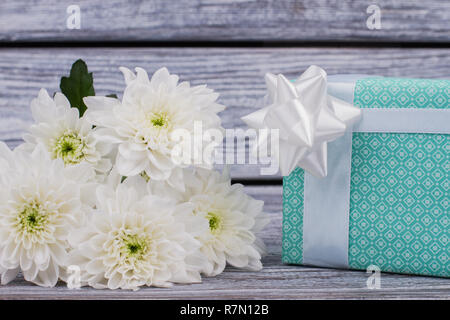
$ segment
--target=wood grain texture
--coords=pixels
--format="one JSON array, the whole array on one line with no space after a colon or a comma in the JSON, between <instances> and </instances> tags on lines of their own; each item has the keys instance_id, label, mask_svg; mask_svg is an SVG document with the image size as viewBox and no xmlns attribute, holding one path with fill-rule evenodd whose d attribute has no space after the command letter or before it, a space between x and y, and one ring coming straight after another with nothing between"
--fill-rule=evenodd
<instances>
[{"instance_id":1,"label":"wood grain texture","mask_svg":"<svg viewBox=\"0 0 450 320\"><path fill-rule=\"evenodd\" d=\"M31 123L30 102L37 94L40 88L44 87L51 93L59 90L59 80L62 75L68 74L71 64L78 58L84 59L94 74L96 92L100 95L116 93L120 96L125 84L117 67L124 66L131 68L138 66L145 68L150 74L162 66L167 66L171 72L179 74L182 80L188 80L195 84L206 83L221 94L220 102L227 106L226 110L220 114L225 128L245 128L245 124L239 118L261 107L261 100L265 93L264 74L268 72L282 73L293 79L311 64L321 65L329 74L350 73L391 76L433 78L450 78L450 49L406 49L310 48L269 48L265 49L209 48L135 48L129 49L71 48L53 49L0 49L0 140L6 140L12 146L18 144L25 129ZM253 178L260 177L260 165L234 165L231 172L234 178ZM226 152L233 152L231 146L227 145ZM237 152L247 152L242 147Z\"/></svg>"},{"instance_id":2,"label":"wood grain texture","mask_svg":"<svg viewBox=\"0 0 450 320\"><path fill-rule=\"evenodd\" d=\"M372 2L364 0L261 0L154 0L150 1L136 0L120 0L104 1L80 0L75 3L81 7L81 30L70 30L66 28L67 7L75 2L67 0L16 0L0 2L0 41L8 42L25 41L140 41L206 40L223 41L231 40L314 41L429 41L449 42L450 32L448 21L450 17L450 5L448 1L431 0L427 1L413 0L384 0L375 2L381 7L381 30L369 30L365 24L369 14L365 12Z\"/></svg>"},{"instance_id":3,"label":"wood grain texture","mask_svg":"<svg viewBox=\"0 0 450 320\"><path fill-rule=\"evenodd\" d=\"M450 299L450 279L390 274L381 273L381 289L375 290L368 290L366 284L368 274L362 271L355 271L315 268L285 265L281 264L281 196L282 190L281 186L266 187L246 187L246 192L257 198L265 201L265 211L269 213L272 219L271 223L264 231L262 236L267 246L268 254L263 260L264 268L261 272L251 272L239 270L230 267L222 274L213 278L204 278L202 284L184 285L177 285L170 289L150 288L144 288L136 292L124 291L95 290L90 288L84 288L77 290L67 289L63 283L52 289L42 288L30 284L19 278L9 285L0 287L0 299L344 299Z\"/></svg>"}]
</instances>

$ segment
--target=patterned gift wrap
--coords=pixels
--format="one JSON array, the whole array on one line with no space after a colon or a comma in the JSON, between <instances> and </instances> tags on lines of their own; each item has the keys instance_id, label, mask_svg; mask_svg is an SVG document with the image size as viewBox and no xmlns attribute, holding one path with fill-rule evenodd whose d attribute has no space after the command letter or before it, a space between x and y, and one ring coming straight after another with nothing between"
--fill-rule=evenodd
<instances>
[{"instance_id":1,"label":"patterned gift wrap","mask_svg":"<svg viewBox=\"0 0 450 320\"><path fill-rule=\"evenodd\" d=\"M450 277L449 242L449 183L450 161L450 138L449 134L383 133L359 133L353 133L350 199L348 264L350 268L364 270L370 265L376 265L383 271L390 272ZM356 82L354 97L354 105L363 108L432 108L441 109L450 108L450 80L422 80L387 78L367 78ZM283 262L294 264L302 264L303 208L304 204L303 193L304 171L298 167L293 173L283 179Z\"/></svg>"}]
</instances>

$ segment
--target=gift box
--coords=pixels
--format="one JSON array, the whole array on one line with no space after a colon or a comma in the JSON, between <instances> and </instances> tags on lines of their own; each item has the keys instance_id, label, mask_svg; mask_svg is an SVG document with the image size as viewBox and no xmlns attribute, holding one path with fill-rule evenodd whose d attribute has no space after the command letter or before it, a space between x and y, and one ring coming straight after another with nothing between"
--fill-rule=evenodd
<instances>
[{"instance_id":1,"label":"gift box","mask_svg":"<svg viewBox=\"0 0 450 320\"><path fill-rule=\"evenodd\" d=\"M450 81L444 80L409 79L360 76L328 76L328 94L359 107L362 113L362 119L341 137L328 144L328 175L324 178L317 178L298 167L283 179L283 239L282 258L285 263L327 267L365 270L372 265L379 267L381 271L446 277L450 277L449 242L449 228L450 116Z\"/></svg>"}]
</instances>

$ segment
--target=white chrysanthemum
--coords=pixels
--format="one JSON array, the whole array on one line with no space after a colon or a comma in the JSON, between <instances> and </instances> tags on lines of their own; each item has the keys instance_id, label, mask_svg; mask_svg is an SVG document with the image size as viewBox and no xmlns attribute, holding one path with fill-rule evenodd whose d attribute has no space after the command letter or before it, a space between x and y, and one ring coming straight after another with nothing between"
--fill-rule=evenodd
<instances>
[{"instance_id":1,"label":"white chrysanthemum","mask_svg":"<svg viewBox=\"0 0 450 320\"><path fill-rule=\"evenodd\" d=\"M213 129L222 130L220 119L217 114L225 108L216 102L218 95L214 91L203 86L191 87L188 82L178 83L178 76L169 74L166 68L158 69L150 80L145 70L136 67L136 74L126 68L120 68L124 75L127 86L124 92L122 101L105 97L85 97L84 101L88 107L87 115L89 120L95 125L104 128L100 132L104 135L105 141L114 142L119 144L116 165L119 173L124 176L133 176L144 173L153 180L167 180L170 185L182 190L183 181L181 165L172 159L172 154L179 144L173 134L177 129L190 134L191 139L194 135L194 125L196 121L201 121L203 131ZM203 150L193 151L189 158L193 164L196 154L203 155ZM201 165L207 166L211 163L212 156L207 156Z\"/></svg>"},{"instance_id":2,"label":"white chrysanthemum","mask_svg":"<svg viewBox=\"0 0 450 320\"><path fill-rule=\"evenodd\" d=\"M57 92L52 100L45 89L41 89L37 98L32 101L31 106L32 115L35 122L30 128L28 133L24 135L24 139L27 143L22 147L32 149L39 143L43 143L53 159L59 158L63 160L66 165L74 165L83 162L89 163L98 174L106 174L111 168L111 162L106 156L112 148L109 144L99 141L96 137L96 130L92 128L91 123L87 122L84 117L80 118L78 110L70 107L70 103L64 95Z\"/></svg>"},{"instance_id":3,"label":"white chrysanthemum","mask_svg":"<svg viewBox=\"0 0 450 320\"><path fill-rule=\"evenodd\" d=\"M219 172L199 168L184 170L186 192L178 192L167 185L150 180L147 185L149 193L156 194L161 196L168 195L181 203L188 203L194 206L194 210L190 214L190 221L195 227L190 230L202 244L201 251L209 262L203 267L202 272L209 276L217 275L223 271L227 263L235 267L253 270L258 270L262 269L261 255L265 253L265 247L263 242L257 235L269 221L267 215L262 212L264 203L245 194L241 184L235 184L231 185L231 181L226 170L221 176Z\"/></svg>"},{"instance_id":4,"label":"white chrysanthemum","mask_svg":"<svg viewBox=\"0 0 450 320\"><path fill-rule=\"evenodd\" d=\"M68 234L73 227L83 222L87 206L90 184L85 182L93 179L91 166L81 164L76 166L66 167L61 159L51 160L44 146L39 145L30 153L17 149L13 152L1 141L0 146L0 263L1 283L5 284L13 280L21 270L25 279L45 287L51 287L56 284L66 263L69 249L67 240Z\"/></svg>"},{"instance_id":5,"label":"white chrysanthemum","mask_svg":"<svg viewBox=\"0 0 450 320\"><path fill-rule=\"evenodd\" d=\"M189 205L178 205L174 202L150 195L144 195L132 184L126 182L118 185L115 189L109 185L100 186L97 190L97 203L95 212L84 227L73 232L70 237L70 243L75 249L71 254L70 263L79 266L81 270L81 285L88 285L95 288L124 289L131 289L136 290L141 286L170 286L173 282L180 283L192 283L201 281L200 271L204 258L199 252L200 244L192 235L186 232L183 220L192 209Z\"/></svg>"}]
</instances>

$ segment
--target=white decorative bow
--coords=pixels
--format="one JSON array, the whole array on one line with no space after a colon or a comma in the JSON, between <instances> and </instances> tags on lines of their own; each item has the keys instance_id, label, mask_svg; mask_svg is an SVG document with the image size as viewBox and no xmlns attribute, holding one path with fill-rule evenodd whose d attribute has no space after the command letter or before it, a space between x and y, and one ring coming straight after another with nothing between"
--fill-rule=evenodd
<instances>
[{"instance_id":1,"label":"white decorative bow","mask_svg":"<svg viewBox=\"0 0 450 320\"><path fill-rule=\"evenodd\" d=\"M257 129L279 129L279 152L280 156L279 163L281 174L285 176L290 174L297 166L318 177L325 177L327 173L327 143L334 140L343 135L349 125L358 120L361 114L361 110L348 103L327 94L327 74L323 69L317 66L310 66L295 82L291 82L282 75L266 74L265 78L271 104L241 119L249 126Z\"/></svg>"}]
</instances>

